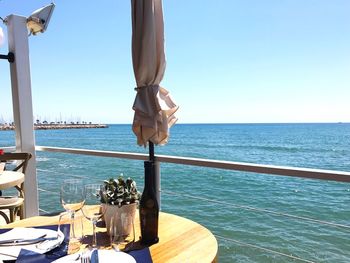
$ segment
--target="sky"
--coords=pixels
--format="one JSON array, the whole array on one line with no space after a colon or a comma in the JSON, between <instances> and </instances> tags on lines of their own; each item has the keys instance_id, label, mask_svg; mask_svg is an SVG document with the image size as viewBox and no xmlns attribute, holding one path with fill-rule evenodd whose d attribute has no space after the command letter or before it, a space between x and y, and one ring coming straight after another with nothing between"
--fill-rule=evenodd
<instances>
[{"instance_id":1,"label":"sky","mask_svg":"<svg viewBox=\"0 0 350 263\"><path fill-rule=\"evenodd\" d=\"M167 68L161 85L170 91L172 98L180 107L176 114L179 123L234 123L309 122L350 122L350 1L346 0L163 0ZM29 37L33 110L35 119L51 121L91 121L97 123L132 123L135 81L132 68L131 49L131 9L129 0L72 1L58 0L46 33ZM9 66L5 60L0 60L0 122L12 120L11 88ZM51 2L47 1L0 0L0 17L12 14L28 16L35 10ZM6 25L0 24L6 38L0 49L1 54L8 53Z\"/></svg>"}]
</instances>

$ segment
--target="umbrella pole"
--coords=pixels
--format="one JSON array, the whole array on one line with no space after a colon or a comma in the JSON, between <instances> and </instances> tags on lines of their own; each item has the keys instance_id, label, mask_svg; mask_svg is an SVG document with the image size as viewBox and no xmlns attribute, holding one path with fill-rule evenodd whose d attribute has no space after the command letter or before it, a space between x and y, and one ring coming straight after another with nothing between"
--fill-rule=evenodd
<instances>
[{"instance_id":1,"label":"umbrella pole","mask_svg":"<svg viewBox=\"0 0 350 263\"><path fill-rule=\"evenodd\" d=\"M149 161L153 161L153 162L155 161L154 152L154 143L150 141L149 142Z\"/></svg>"},{"instance_id":2,"label":"umbrella pole","mask_svg":"<svg viewBox=\"0 0 350 263\"><path fill-rule=\"evenodd\" d=\"M160 209L160 188L161 190L160 183L160 170L159 163L155 161L154 148L154 143L150 141L149 142L149 161L147 162L152 162L153 164L153 169L154 183L154 187L159 207Z\"/></svg>"}]
</instances>

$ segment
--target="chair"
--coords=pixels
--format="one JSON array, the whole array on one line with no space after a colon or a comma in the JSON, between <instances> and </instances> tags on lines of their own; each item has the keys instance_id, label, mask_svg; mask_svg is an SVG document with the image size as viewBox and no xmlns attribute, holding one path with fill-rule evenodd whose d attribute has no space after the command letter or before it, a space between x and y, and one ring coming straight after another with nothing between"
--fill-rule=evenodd
<instances>
[{"instance_id":1,"label":"chair","mask_svg":"<svg viewBox=\"0 0 350 263\"><path fill-rule=\"evenodd\" d=\"M14 221L18 213L21 219L24 217L24 205L23 207L24 201L24 181L18 185L14 186L18 192L18 196L0 196L0 215L5 219L6 223L14 222ZM0 156L0 161L4 162L13 161L17 161L14 168L10 171L19 171L25 174L25 173L29 159L33 156L29 153L5 153ZM6 213L1 210L9 210L9 218ZM9 165L5 166L5 172L7 169Z\"/></svg>"}]
</instances>

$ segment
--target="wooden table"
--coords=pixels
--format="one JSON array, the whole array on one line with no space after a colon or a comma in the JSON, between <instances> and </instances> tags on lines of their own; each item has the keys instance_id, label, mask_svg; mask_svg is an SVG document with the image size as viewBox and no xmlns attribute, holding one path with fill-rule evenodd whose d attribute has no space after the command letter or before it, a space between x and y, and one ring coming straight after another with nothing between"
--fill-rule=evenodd
<instances>
[{"instance_id":1,"label":"wooden table","mask_svg":"<svg viewBox=\"0 0 350 263\"><path fill-rule=\"evenodd\" d=\"M4 172L0 173L0 190L2 190L6 189L19 185L24 182L24 178L25 178L24 174L20 172L10 171L2 171Z\"/></svg>"},{"instance_id":2,"label":"wooden table","mask_svg":"<svg viewBox=\"0 0 350 263\"><path fill-rule=\"evenodd\" d=\"M218 246L217 241L213 235L209 230L197 223L188 219L168 213L161 212L159 220L159 243L149 246L152 258L154 263L173 262L198 262L202 263L209 262L217 262L217 258ZM21 220L7 225L6 227L24 227L46 225L53 225L58 223L58 216L49 217L45 216L37 216L30 218ZM83 220L84 228L84 233L91 234L92 230L91 224L88 220ZM138 215L135 222L136 240L140 236ZM97 228L97 231L101 234L105 234L106 230L105 228Z\"/></svg>"}]
</instances>

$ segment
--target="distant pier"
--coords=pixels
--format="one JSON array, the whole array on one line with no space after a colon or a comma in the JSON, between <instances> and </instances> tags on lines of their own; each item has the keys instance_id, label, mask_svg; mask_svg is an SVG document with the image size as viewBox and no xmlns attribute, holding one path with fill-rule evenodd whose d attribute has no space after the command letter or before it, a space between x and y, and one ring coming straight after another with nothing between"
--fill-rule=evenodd
<instances>
[{"instance_id":1,"label":"distant pier","mask_svg":"<svg viewBox=\"0 0 350 263\"><path fill-rule=\"evenodd\" d=\"M56 123L41 123L37 124L38 123L34 124L34 129L37 130L66 129L76 129L95 128L108 128L108 125L104 124L81 123L72 123L68 124ZM10 130L14 130L15 127L14 124L0 124L0 131Z\"/></svg>"}]
</instances>

